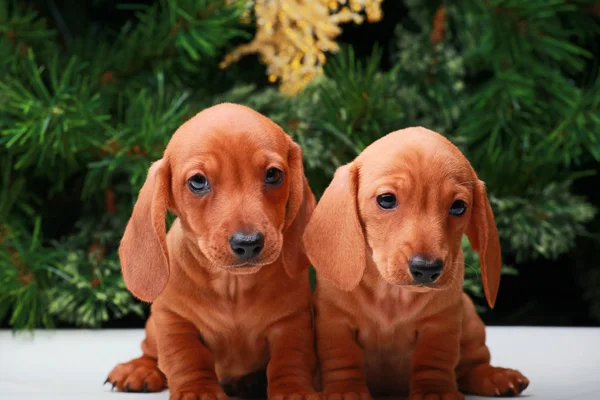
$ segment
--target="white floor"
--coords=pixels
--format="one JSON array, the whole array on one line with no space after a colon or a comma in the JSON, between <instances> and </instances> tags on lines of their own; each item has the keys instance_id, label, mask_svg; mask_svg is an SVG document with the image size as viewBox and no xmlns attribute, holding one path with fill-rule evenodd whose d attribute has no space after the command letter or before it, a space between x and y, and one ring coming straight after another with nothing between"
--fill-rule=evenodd
<instances>
[{"instance_id":1,"label":"white floor","mask_svg":"<svg viewBox=\"0 0 600 400\"><path fill-rule=\"evenodd\" d=\"M50 332L37 331L33 337L27 334L14 335L8 331L0 331L0 400L25 399L41 399L138 400L168 399L168 392L153 394L119 393L110 391L110 385L102 386L107 374L117 362L128 360L140 354L139 345L143 335L143 330L75 330ZM488 343L491 348L494 364L519 369L531 380L531 384L522 396L528 399L561 400L571 399L588 400L600 400L600 329L572 328L497 328L488 328Z\"/></svg>"}]
</instances>

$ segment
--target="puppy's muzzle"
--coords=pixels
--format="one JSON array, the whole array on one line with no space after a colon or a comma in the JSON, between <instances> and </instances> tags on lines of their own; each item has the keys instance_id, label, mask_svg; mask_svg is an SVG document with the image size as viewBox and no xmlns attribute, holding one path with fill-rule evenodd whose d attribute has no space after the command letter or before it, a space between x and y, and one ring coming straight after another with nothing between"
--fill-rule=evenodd
<instances>
[{"instance_id":1,"label":"puppy's muzzle","mask_svg":"<svg viewBox=\"0 0 600 400\"><path fill-rule=\"evenodd\" d=\"M250 261L258 257L262 251L264 246L264 235L259 232L246 233L244 232L234 232L229 239L230 246L233 252L240 261Z\"/></svg>"},{"instance_id":2,"label":"puppy's muzzle","mask_svg":"<svg viewBox=\"0 0 600 400\"><path fill-rule=\"evenodd\" d=\"M422 284L427 284L434 283L440 276L443 270L443 261L440 259L433 259L427 258L421 255L413 255L408 262L410 272L415 281Z\"/></svg>"}]
</instances>

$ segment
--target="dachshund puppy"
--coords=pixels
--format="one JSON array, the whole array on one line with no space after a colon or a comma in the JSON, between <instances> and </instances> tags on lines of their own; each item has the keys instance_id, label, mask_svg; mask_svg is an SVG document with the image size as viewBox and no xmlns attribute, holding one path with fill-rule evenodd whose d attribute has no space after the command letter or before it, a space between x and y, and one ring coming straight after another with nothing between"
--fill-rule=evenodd
<instances>
[{"instance_id":1,"label":"dachshund puppy","mask_svg":"<svg viewBox=\"0 0 600 400\"><path fill-rule=\"evenodd\" d=\"M493 307L499 287L501 263L500 245L494 219L484 186L463 154L444 137L426 129L413 127L391 133L370 145L351 163L340 168L319 202L303 235L305 249L317 272L317 286L314 296L318 355L320 359L324 397L328 399L367 399L371 396L409 396L410 400L463 399L461 392L489 396L513 396L523 391L530 383L519 371L490 366L490 352L485 344L485 328L471 301L463 292L464 261L460 241L466 233L472 247L480 254L483 285L488 302Z\"/></svg>"},{"instance_id":2,"label":"dachshund puppy","mask_svg":"<svg viewBox=\"0 0 600 400\"><path fill-rule=\"evenodd\" d=\"M184 124L175 132L164 153L164 157L151 166L125 231L119 250L124 280L129 290L141 300L152 303L141 357L115 367L106 380L122 391L160 391L169 385L171 399L222 400L228 398L224 390L236 386L248 376L258 377L266 369L269 399L295 399L314 398L313 377L316 367L308 270L309 262L301 245L301 236L315 205L315 200L304 175L301 150L281 128L263 115L243 106L232 104L221 104L202 111ZM177 216L167 235L165 217L168 209Z\"/></svg>"}]
</instances>

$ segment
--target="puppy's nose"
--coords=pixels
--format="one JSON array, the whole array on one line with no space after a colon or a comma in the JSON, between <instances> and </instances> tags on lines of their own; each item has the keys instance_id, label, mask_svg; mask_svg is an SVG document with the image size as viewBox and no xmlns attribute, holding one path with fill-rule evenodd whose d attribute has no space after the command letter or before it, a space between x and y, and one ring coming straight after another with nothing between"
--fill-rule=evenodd
<instances>
[{"instance_id":1,"label":"puppy's nose","mask_svg":"<svg viewBox=\"0 0 600 400\"><path fill-rule=\"evenodd\" d=\"M259 232L248 233L240 232L234 232L229 239L230 246L235 255L242 261L248 261L258 256L263 249L264 241L264 235Z\"/></svg>"},{"instance_id":2,"label":"puppy's nose","mask_svg":"<svg viewBox=\"0 0 600 400\"><path fill-rule=\"evenodd\" d=\"M410 273L417 282L426 284L435 282L441 274L443 269L443 261L440 259L429 259L419 255L414 255L408 262Z\"/></svg>"}]
</instances>

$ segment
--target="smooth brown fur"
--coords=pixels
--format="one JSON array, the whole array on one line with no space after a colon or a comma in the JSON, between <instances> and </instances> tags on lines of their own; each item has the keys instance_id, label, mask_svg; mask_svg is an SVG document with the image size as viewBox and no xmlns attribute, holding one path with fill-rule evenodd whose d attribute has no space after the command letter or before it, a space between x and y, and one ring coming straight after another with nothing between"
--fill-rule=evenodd
<instances>
[{"instance_id":1,"label":"smooth brown fur","mask_svg":"<svg viewBox=\"0 0 600 400\"><path fill-rule=\"evenodd\" d=\"M410 396L410 400L463 399L461 392L490 396L519 394L530 382L517 371L490 366L490 352L485 344L485 328L471 301L463 292L464 261L461 246L462 237L466 233L473 248L480 254L483 286L489 303L494 305L500 280L501 256L497 231L484 186L462 153L443 136L423 128L409 128L391 133L367 147L352 163L339 168L316 208L304 234L305 249L317 272L317 288L314 296L318 354L321 364L324 397L333 400L367 399L371 396ZM418 284L409 271L409 259L416 254L443 261L443 271L434 283ZM397 208L385 210L377 204L377 196L390 192L397 197ZM450 206L459 199L467 204L465 214L458 216L449 214Z\"/></svg>"},{"instance_id":2,"label":"smooth brown fur","mask_svg":"<svg viewBox=\"0 0 600 400\"><path fill-rule=\"evenodd\" d=\"M312 380L316 365L314 350L310 291L307 274L308 262L301 244L301 235L315 205L315 200L304 176L301 149L274 122L252 110L236 104L221 104L202 111L179 128L167 146L163 158L152 165L134 208L119 249L125 282L133 294L144 301L152 302L151 315L146 326L146 337L142 344L143 356L117 366L109 375L108 381L123 391L159 391L169 386L171 399L227 399L223 386L266 368L269 399L292 399L315 398ZM258 258L246 263L240 262L230 247L229 240L232 232L254 230L264 233L264 246ZM186 181L196 174L204 174L210 183L210 192L200 196L191 192ZM283 171L283 181L278 187L265 185L265 171L273 166ZM165 219L167 208L178 217L166 236Z\"/></svg>"}]
</instances>

